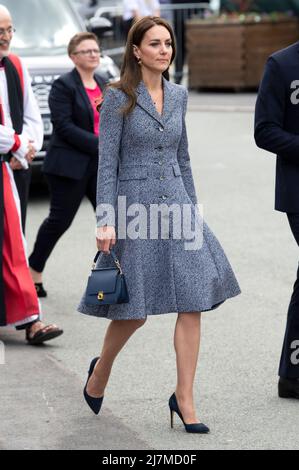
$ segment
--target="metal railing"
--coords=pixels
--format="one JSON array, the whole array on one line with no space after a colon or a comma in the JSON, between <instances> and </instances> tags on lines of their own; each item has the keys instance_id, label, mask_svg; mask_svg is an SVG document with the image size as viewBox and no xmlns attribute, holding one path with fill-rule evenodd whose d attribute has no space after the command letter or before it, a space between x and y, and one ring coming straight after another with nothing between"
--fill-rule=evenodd
<instances>
[{"instance_id":1,"label":"metal railing","mask_svg":"<svg viewBox=\"0 0 299 470\"><path fill-rule=\"evenodd\" d=\"M219 9L212 6L213 4L209 2L192 2L188 3L177 4L167 3L160 3L160 7L161 13L169 11L170 12L177 10L208 10L215 14L219 14ZM123 12L123 6L121 3L114 6L108 6L100 7L95 11L95 16L105 16L107 13L112 14L115 16L122 16Z\"/></svg>"},{"instance_id":2,"label":"metal railing","mask_svg":"<svg viewBox=\"0 0 299 470\"><path fill-rule=\"evenodd\" d=\"M174 21L174 17L179 15L182 19L186 19L195 16L203 17L208 12L211 14L219 14L219 9L214 7L212 3L208 2L191 2L189 3L176 4L166 3L161 3L160 6L161 17L162 17L168 20L172 23ZM115 39L119 39L121 37L123 17L123 8L122 4L114 6L99 7L95 13L95 17L101 17L101 16L109 18L112 22L114 27L113 30L115 35Z\"/></svg>"},{"instance_id":3,"label":"metal railing","mask_svg":"<svg viewBox=\"0 0 299 470\"><path fill-rule=\"evenodd\" d=\"M177 56L175 65L176 71L178 75L182 74L185 58L185 23L188 19L196 17L202 18L209 15L215 15L219 14L220 4L220 0L212 0L209 2L196 2L172 4L170 3L160 3L160 15L172 24L176 38L177 46ZM96 10L95 17L105 17L109 19L113 26L112 31L107 36L102 38L101 42L104 52L113 58L116 63L120 66L123 54L126 37L123 18L123 6L121 3L114 6L105 6L101 7Z\"/></svg>"}]
</instances>

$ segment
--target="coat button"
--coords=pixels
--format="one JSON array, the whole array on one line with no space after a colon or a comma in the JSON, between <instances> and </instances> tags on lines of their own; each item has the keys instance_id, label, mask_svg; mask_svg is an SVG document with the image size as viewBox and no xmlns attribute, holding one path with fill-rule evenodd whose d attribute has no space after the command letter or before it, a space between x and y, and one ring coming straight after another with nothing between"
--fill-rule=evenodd
<instances>
[{"instance_id":1,"label":"coat button","mask_svg":"<svg viewBox=\"0 0 299 470\"><path fill-rule=\"evenodd\" d=\"M162 166L163 165L163 161L159 161L159 165Z\"/></svg>"},{"instance_id":2,"label":"coat button","mask_svg":"<svg viewBox=\"0 0 299 470\"><path fill-rule=\"evenodd\" d=\"M163 181L164 181L165 177L164 176L160 176L160 180Z\"/></svg>"},{"instance_id":3,"label":"coat button","mask_svg":"<svg viewBox=\"0 0 299 470\"><path fill-rule=\"evenodd\" d=\"M164 194L162 197L163 200L166 200L167 198L166 194L165 196Z\"/></svg>"},{"instance_id":4,"label":"coat button","mask_svg":"<svg viewBox=\"0 0 299 470\"><path fill-rule=\"evenodd\" d=\"M164 130L165 129L161 126L157 129L159 129L159 131L163 132Z\"/></svg>"}]
</instances>

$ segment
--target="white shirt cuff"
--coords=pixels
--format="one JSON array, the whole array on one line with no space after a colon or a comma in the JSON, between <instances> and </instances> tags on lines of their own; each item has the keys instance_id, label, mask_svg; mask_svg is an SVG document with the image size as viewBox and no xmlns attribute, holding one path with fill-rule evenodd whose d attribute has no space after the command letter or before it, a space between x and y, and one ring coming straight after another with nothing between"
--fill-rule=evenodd
<instances>
[{"instance_id":1,"label":"white shirt cuff","mask_svg":"<svg viewBox=\"0 0 299 470\"><path fill-rule=\"evenodd\" d=\"M21 143L21 144L18 150L12 154L21 164L24 170L29 168L29 166L28 162L25 157L27 155L28 151L28 146L29 142L28 138L22 135L19 136Z\"/></svg>"}]
</instances>

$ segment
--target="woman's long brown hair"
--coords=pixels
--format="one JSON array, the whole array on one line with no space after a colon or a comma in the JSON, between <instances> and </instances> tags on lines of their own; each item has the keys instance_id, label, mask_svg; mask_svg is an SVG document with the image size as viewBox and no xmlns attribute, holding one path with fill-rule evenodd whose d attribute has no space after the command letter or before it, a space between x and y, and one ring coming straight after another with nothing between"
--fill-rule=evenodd
<instances>
[{"instance_id":1,"label":"woman's long brown hair","mask_svg":"<svg viewBox=\"0 0 299 470\"><path fill-rule=\"evenodd\" d=\"M157 25L165 27L169 32L171 37L173 50L170 65L174 60L176 53L175 37L171 26L167 21L162 18L153 16L147 16L136 22L131 28L128 35L119 81L108 86L122 90L128 97L128 103L121 111L127 116L135 107L137 98L135 90L142 79L141 67L138 63L133 51L133 45L140 46L141 43L146 32L151 28ZM163 72L163 76L169 81L169 68Z\"/></svg>"}]
</instances>

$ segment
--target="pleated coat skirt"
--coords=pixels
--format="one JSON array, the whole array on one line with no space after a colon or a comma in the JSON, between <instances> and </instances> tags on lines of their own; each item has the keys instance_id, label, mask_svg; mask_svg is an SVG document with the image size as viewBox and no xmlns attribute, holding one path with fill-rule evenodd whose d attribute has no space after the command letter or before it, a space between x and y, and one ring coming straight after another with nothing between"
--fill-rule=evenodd
<instances>
[{"instance_id":1,"label":"pleated coat skirt","mask_svg":"<svg viewBox=\"0 0 299 470\"><path fill-rule=\"evenodd\" d=\"M121 110L128 100L122 90L110 89L106 92L101 110L97 202L97 226L115 225L117 240L115 251L120 261L126 280L130 299L129 303L110 305L89 305L84 294L78 308L79 312L109 319L143 319L150 315L178 312L200 312L213 310L226 300L239 294L240 289L232 268L219 242L202 217L198 205L191 168L185 121L188 93L184 87L169 82L163 77L164 101L162 116L159 114L143 81L136 88L137 103L132 113L125 117ZM102 254L97 267L114 266L110 255Z\"/></svg>"}]
</instances>

